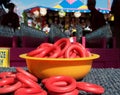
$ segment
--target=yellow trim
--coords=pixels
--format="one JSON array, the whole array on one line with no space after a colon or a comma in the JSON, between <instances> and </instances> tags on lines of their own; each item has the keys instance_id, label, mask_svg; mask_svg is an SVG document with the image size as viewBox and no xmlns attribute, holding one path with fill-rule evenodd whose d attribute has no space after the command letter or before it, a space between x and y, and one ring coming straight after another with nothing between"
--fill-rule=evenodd
<instances>
[{"instance_id":1,"label":"yellow trim","mask_svg":"<svg viewBox=\"0 0 120 95\"><path fill-rule=\"evenodd\" d=\"M25 59L39 60L52 60L56 61L54 60L58 61L57 60L61 61L65 60L63 61L68 61L69 59L69 61L82 60L89 60L96 59L100 57L100 55L96 54L91 54L93 55L89 57L75 58L42 58L30 57L26 55L28 54L22 54L18 57Z\"/></svg>"},{"instance_id":2,"label":"yellow trim","mask_svg":"<svg viewBox=\"0 0 120 95\"><path fill-rule=\"evenodd\" d=\"M89 8L85 5L82 6L77 9L87 9Z\"/></svg>"},{"instance_id":3,"label":"yellow trim","mask_svg":"<svg viewBox=\"0 0 120 95\"><path fill-rule=\"evenodd\" d=\"M63 7L59 5L55 5L57 6L54 6L54 8L61 8Z\"/></svg>"}]
</instances>

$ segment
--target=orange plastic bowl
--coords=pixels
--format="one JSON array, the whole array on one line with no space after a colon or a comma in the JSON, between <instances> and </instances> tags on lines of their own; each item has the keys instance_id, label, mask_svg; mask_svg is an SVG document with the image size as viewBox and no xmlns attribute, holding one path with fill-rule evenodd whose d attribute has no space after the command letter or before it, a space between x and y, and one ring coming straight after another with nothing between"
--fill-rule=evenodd
<instances>
[{"instance_id":1,"label":"orange plastic bowl","mask_svg":"<svg viewBox=\"0 0 120 95\"><path fill-rule=\"evenodd\" d=\"M61 75L63 75L70 76L76 79L76 80L80 79L84 77L88 74L91 69L93 60L98 58L101 57L97 54L92 54L92 56L91 57L79 58L40 58L30 57L25 54L21 54L20 57L20 58L24 58L26 61L27 66L29 71L30 72L34 75L41 79L42 79L53 76L58 75L56 76Z\"/></svg>"}]
</instances>

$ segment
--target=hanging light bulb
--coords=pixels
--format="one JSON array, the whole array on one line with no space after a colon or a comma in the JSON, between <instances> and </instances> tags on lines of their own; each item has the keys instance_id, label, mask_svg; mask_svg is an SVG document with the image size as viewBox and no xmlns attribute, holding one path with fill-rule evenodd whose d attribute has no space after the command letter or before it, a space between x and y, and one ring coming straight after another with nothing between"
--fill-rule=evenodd
<instances>
[{"instance_id":1,"label":"hanging light bulb","mask_svg":"<svg viewBox=\"0 0 120 95\"><path fill-rule=\"evenodd\" d=\"M77 18L79 18L81 15L81 13L79 12L74 12L74 16Z\"/></svg>"},{"instance_id":2,"label":"hanging light bulb","mask_svg":"<svg viewBox=\"0 0 120 95\"><path fill-rule=\"evenodd\" d=\"M47 13L47 9L45 8L40 8L40 12L41 16L45 16Z\"/></svg>"},{"instance_id":3,"label":"hanging light bulb","mask_svg":"<svg viewBox=\"0 0 120 95\"><path fill-rule=\"evenodd\" d=\"M39 17L39 11L37 10L33 12L33 13L36 18Z\"/></svg>"},{"instance_id":4,"label":"hanging light bulb","mask_svg":"<svg viewBox=\"0 0 120 95\"><path fill-rule=\"evenodd\" d=\"M60 10L58 14L59 14L60 17L63 17L67 14L62 10Z\"/></svg>"},{"instance_id":5,"label":"hanging light bulb","mask_svg":"<svg viewBox=\"0 0 120 95\"><path fill-rule=\"evenodd\" d=\"M39 8L33 8L31 11L37 19L38 16L39 18Z\"/></svg>"}]
</instances>

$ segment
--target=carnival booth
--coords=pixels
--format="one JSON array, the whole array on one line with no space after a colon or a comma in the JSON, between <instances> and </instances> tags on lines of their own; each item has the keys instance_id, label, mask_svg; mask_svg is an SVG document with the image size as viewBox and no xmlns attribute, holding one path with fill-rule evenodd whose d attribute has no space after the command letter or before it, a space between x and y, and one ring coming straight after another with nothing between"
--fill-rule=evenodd
<instances>
[{"instance_id":1,"label":"carnival booth","mask_svg":"<svg viewBox=\"0 0 120 95\"><path fill-rule=\"evenodd\" d=\"M4 27L0 26L0 36L3 36L5 37L4 43L0 42L3 47L7 47L14 48L12 51L16 50L15 49L15 47L18 52L21 49L17 50L17 48L23 48L25 49L22 51L26 51L25 48L34 48L38 46L40 44L44 42L54 43L55 42L61 38L66 37L64 38L69 38L71 42L76 41L81 43L87 48L111 48L105 43L107 42L106 40L107 36L108 38L111 37L111 34L108 35L102 34L103 35L100 39L101 33L101 28L100 30L93 33L91 33L91 31L89 27L85 27L85 25L84 21L86 21L86 18L89 16L90 10L87 9L86 3L80 0L62 0L62 1L55 3L54 6L44 6L38 4L40 3L37 3L38 5L28 9L25 9L23 13L24 23L21 23L20 29L13 31L14 30L7 27ZM99 9L99 11L105 14L105 15L109 13L110 9L108 8L111 6L106 6L108 7L106 8L100 8L97 4L97 9ZM68 36L68 32L66 31L70 23L71 27L69 30L73 31ZM44 26L48 24L49 29L51 30L47 31L43 31ZM110 29L109 25L102 28L109 29ZM109 5L108 2L110 0L105 0L105 2ZM14 58L11 58L14 62L15 60ZM113 48L115 46L114 42L113 44ZM20 60L22 59L17 58L16 59ZM16 51L15 55L18 54ZM97 2L101 2L98 0L97 0ZM3 38L1 37L2 39L1 41L3 41ZM90 41L90 43L86 43L89 41ZM8 43L7 46L6 45L6 43ZM12 57L14 54L13 52ZM97 40L94 39L97 38ZM96 3L99 4L101 3ZM114 41L116 40L111 40ZM75 24L75 28L74 26Z\"/></svg>"}]
</instances>

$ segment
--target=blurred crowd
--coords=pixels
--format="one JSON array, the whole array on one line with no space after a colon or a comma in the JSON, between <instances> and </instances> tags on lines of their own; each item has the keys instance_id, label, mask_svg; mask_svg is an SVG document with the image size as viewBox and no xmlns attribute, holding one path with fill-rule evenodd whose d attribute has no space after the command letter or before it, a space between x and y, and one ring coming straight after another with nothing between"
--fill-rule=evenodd
<instances>
[{"instance_id":1,"label":"blurred crowd","mask_svg":"<svg viewBox=\"0 0 120 95\"><path fill-rule=\"evenodd\" d=\"M33 16L33 14L27 13L28 18L26 19L28 20L23 22L27 24L27 25L36 29L44 31L47 35L50 31L52 23L53 24L57 24L61 30L61 32L63 32L69 37L76 35L76 26L79 25L82 27L83 31L89 31L89 33L93 32L105 25L108 24L110 24L113 36L114 37L116 38L116 47L120 48L120 42L119 44L120 38L120 11L119 13L120 5L120 0L113 0L111 7L111 10L109 14L103 14L97 10L95 6L96 6L96 0L87 0L87 5L88 9L92 12L88 13L84 13L78 18L73 17L72 14L68 13L66 15L64 18L61 18L57 16L48 16L52 14L52 11L48 12L48 15L43 17L42 15L39 19L39 17ZM7 26L13 28L14 30L19 28L20 26L20 17L14 12L15 4L10 2L10 0L0 0L0 24L3 26ZM109 21L109 18L113 17L114 15L114 21ZM5 11L5 8L8 9L8 12ZM25 14L24 15L25 17Z\"/></svg>"}]
</instances>

